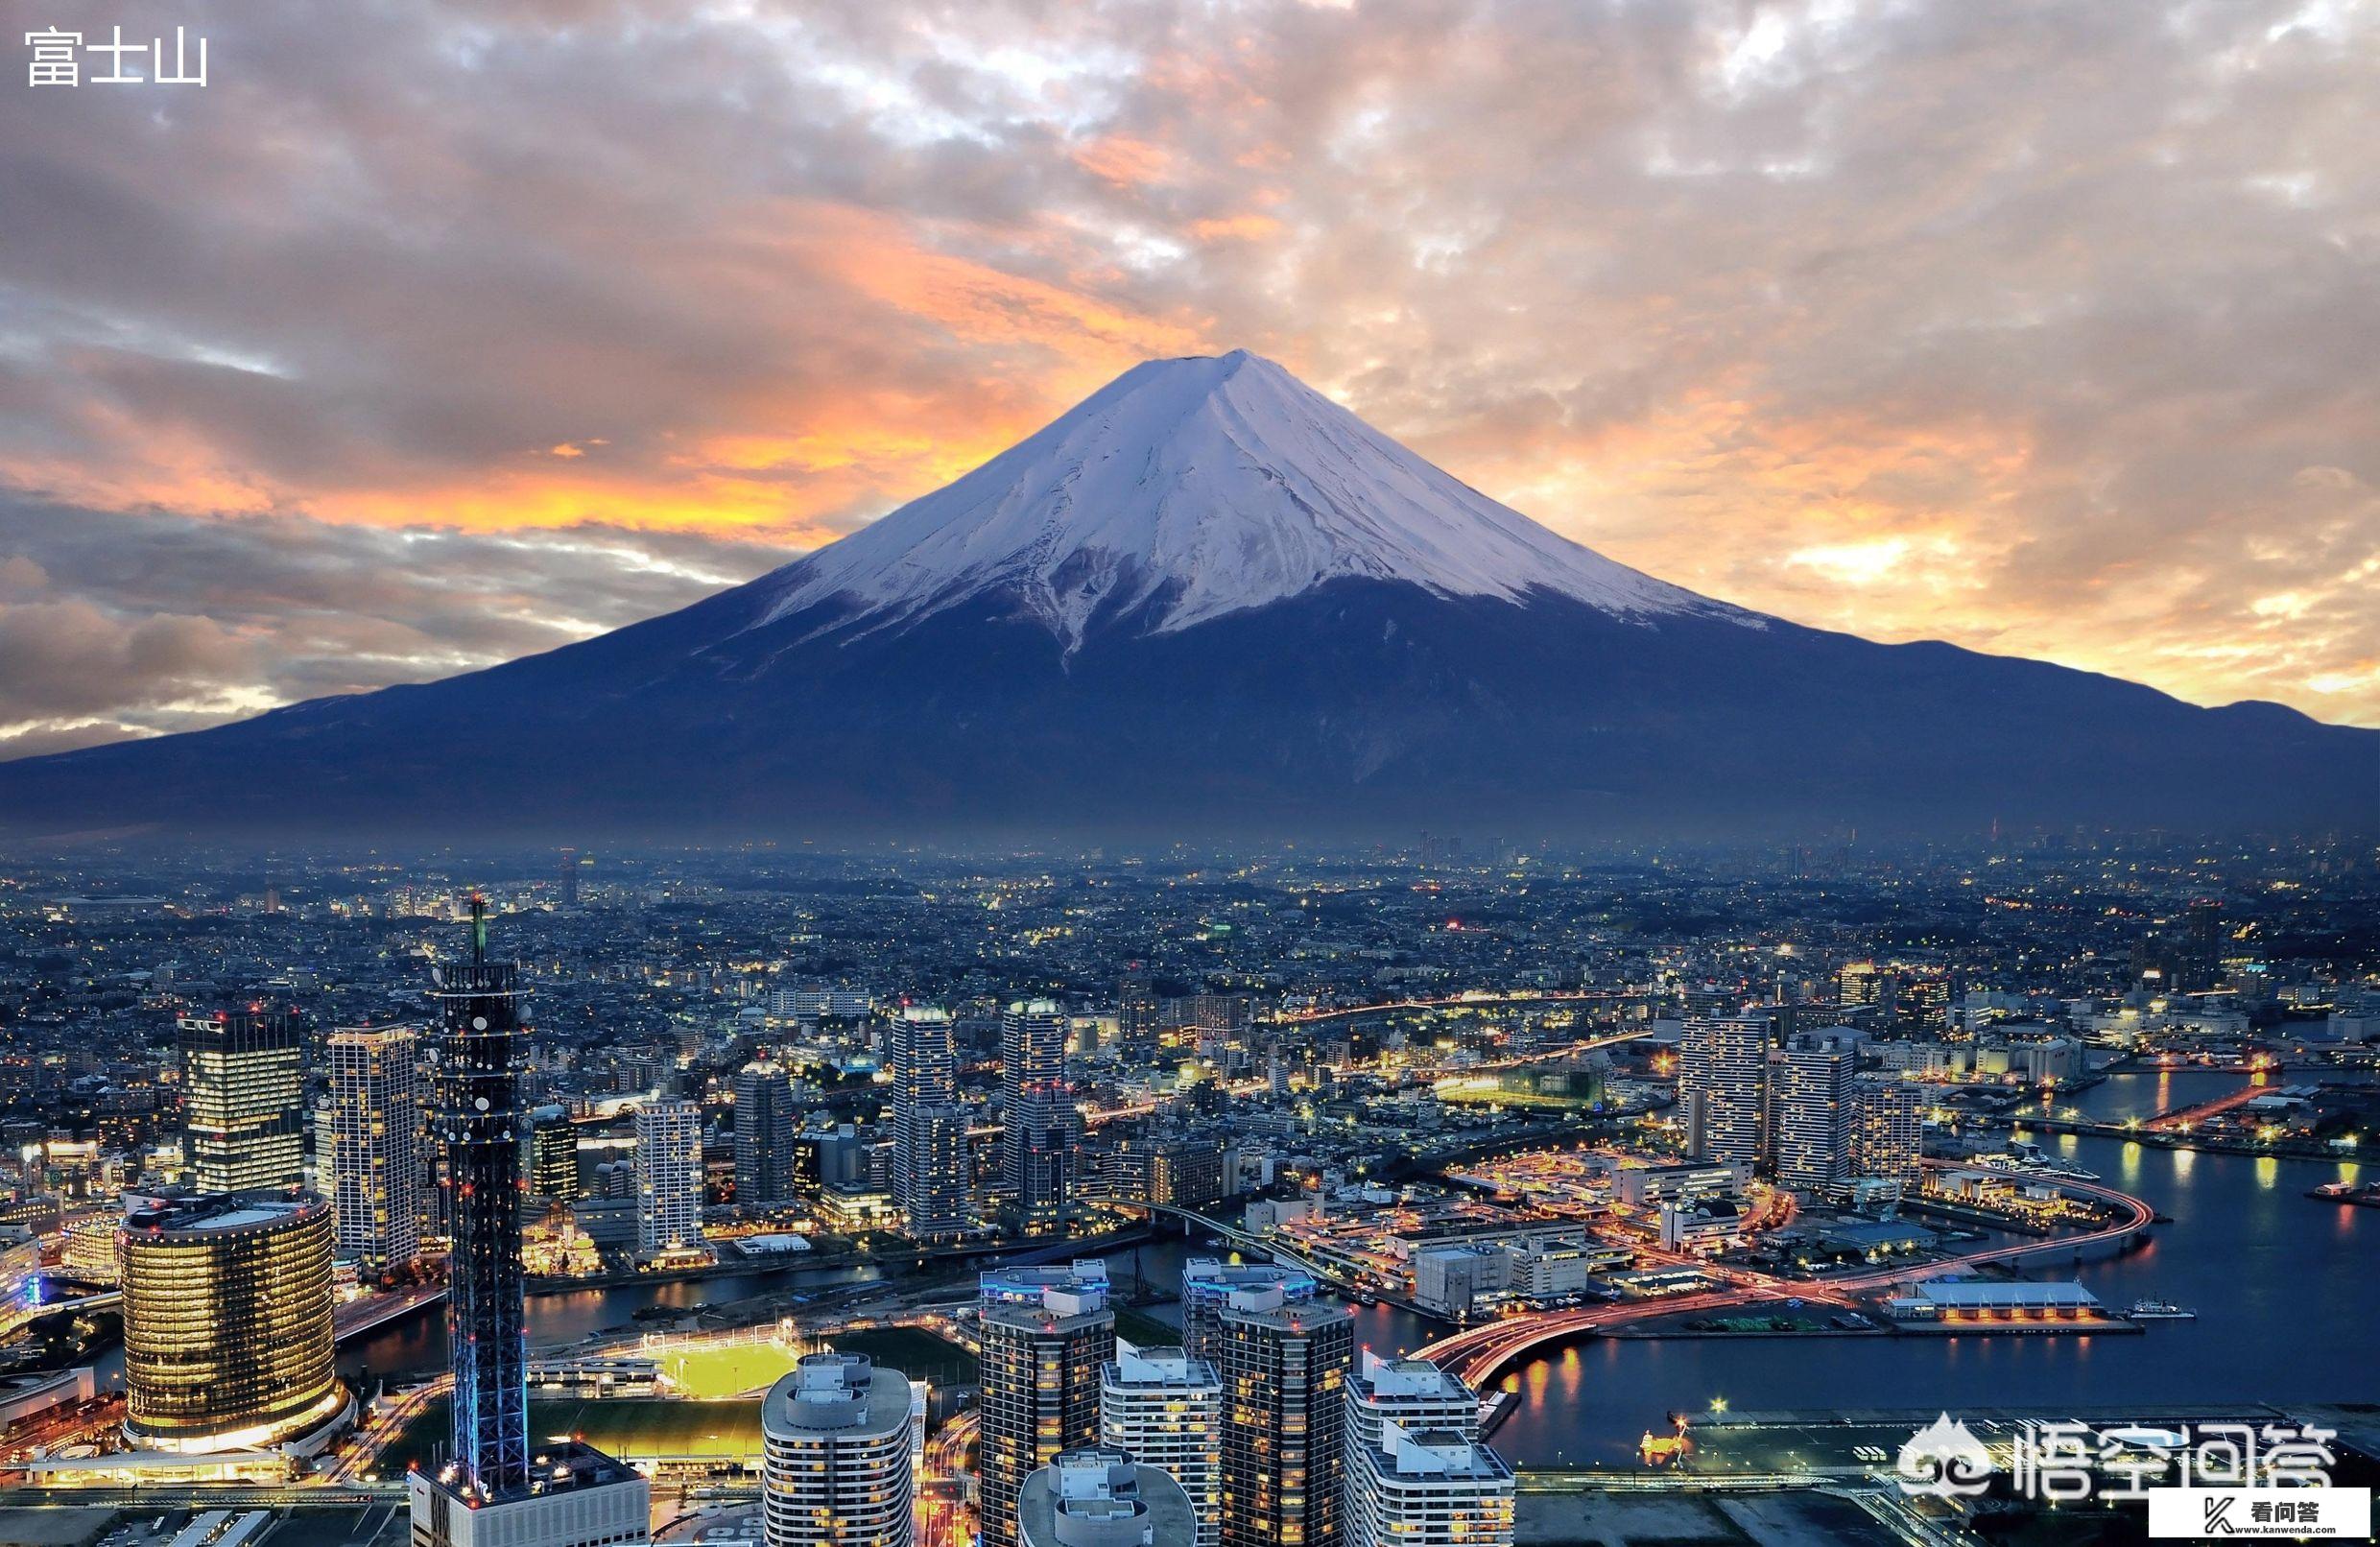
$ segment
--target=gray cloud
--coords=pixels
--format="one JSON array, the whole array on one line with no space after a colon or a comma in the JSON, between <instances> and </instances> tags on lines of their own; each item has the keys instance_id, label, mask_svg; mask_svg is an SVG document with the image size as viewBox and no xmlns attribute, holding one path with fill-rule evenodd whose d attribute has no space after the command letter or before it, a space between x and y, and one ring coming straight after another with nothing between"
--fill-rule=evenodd
<instances>
[{"instance_id":1,"label":"gray cloud","mask_svg":"<svg viewBox=\"0 0 2380 1547\"><path fill-rule=\"evenodd\" d=\"M523 535L333 525L298 517L191 519L0 501L0 756L196 726L280 702L434 678L558 646L685 605L793 557L762 545L586 526Z\"/></svg>"}]
</instances>

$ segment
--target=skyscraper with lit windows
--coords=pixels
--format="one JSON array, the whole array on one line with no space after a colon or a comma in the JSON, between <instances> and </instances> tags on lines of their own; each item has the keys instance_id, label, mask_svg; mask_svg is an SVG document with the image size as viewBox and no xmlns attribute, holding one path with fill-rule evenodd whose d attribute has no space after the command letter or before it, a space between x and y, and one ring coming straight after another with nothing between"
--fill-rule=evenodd
<instances>
[{"instance_id":1,"label":"skyscraper with lit windows","mask_svg":"<svg viewBox=\"0 0 2380 1547\"><path fill-rule=\"evenodd\" d=\"M326 1040L329 1097L318 1125L319 1164L328 1168L327 1194L335 1215L339 1253L373 1274L403 1269L418 1255L421 1212L419 1131L422 1124L420 1037L411 1027L338 1029Z\"/></svg>"},{"instance_id":2,"label":"skyscraper with lit windows","mask_svg":"<svg viewBox=\"0 0 2380 1547\"><path fill-rule=\"evenodd\" d=\"M957 1059L950 1016L941 1009L904 1006L892 1026L891 1047L892 1079L893 1188L909 1236L922 1242L947 1241L964 1234L972 1220L972 1190L966 1115L957 1097Z\"/></svg>"},{"instance_id":3,"label":"skyscraper with lit windows","mask_svg":"<svg viewBox=\"0 0 2380 1547\"><path fill-rule=\"evenodd\" d=\"M176 1194L130 1195L117 1247L122 1284L127 1401L126 1437L138 1448L193 1453L259 1450L289 1444L307 1454L320 1449L353 1407L333 1364L332 1211L318 1198L274 1199L240 1194Z\"/></svg>"},{"instance_id":4,"label":"skyscraper with lit windows","mask_svg":"<svg viewBox=\"0 0 2380 1547\"><path fill-rule=\"evenodd\" d=\"M1682 1035L1678 1068L1678 1106L1689 1154L1695 1157L1753 1166L1763 1158L1770 1035L1767 1020L1752 1015L1688 1019Z\"/></svg>"},{"instance_id":5,"label":"skyscraper with lit windows","mask_svg":"<svg viewBox=\"0 0 2380 1547\"><path fill-rule=\"evenodd\" d=\"M1221 1493L1222 1547L1337 1547L1343 1523L1346 1387L1356 1349L1352 1315L1337 1302L1288 1300L1278 1287L1233 1290L1220 1311L1218 1368L1224 1384L1224 1433Z\"/></svg>"},{"instance_id":6,"label":"skyscraper with lit windows","mask_svg":"<svg viewBox=\"0 0 2380 1547\"><path fill-rule=\"evenodd\" d=\"M1114 1355L1115 1336L1105 1263L1093 1259L1063 1268L1016 1268L985 1273L979 1286L982 1397L979 1446L979 1518L982 1547L1017 1547L1017 1496L1027 1477L1063 1452L1099 1442L1102 1368Z\"/></svg>"},{"instance_id":7,"label":"skyscraper with lit windows","mask_svg":"<svg viewBox=\"0 0 2380 1547\"><path fill-rule=\"evenodd\" d=\"M185 1146L196 1192L292 1191L303 1187L304 1076L302 1033L288 1011L254 1004L244 1010L180 1019L177 1041L182 1063Z\"/></svg>"},{"instance_id":8,"label":"skyscraper with lit windows","mask_svg":"<svg viewBox=\"0 0 2380 1547\"><path fill-rule=\"evenodd\" d=\"M1068 1173L1077 1134L1071 1093L1066 1081L1067 1016L1055 1001L1037 1000L1012 1002L1002 1016L1003 1096L1002 1185L1026 1230L1055 1229L1061 1218Z\"/></svg>"},{"instance_id":9,"label":"skyscraper with lit windows","mask_svg":"<svg viewBox=\"0 0 2380 1547\"><path fill-rule=\"evenodd\" d=\"M823 1352L807 1355L771 1389L761 1407L764 1452L763 1526L766 1547L909 1547L914 1535L915 1490L912 1458L912 1387L907 1377L857 1354Z\"/></svg>"},{"instance_id":10,"label":"skyscraper with lit windows","mask_svg":"<svg viewBox=\"0 0 2380 1547\"><path fill-rule=\"evenodd\" d=\"M652 1257L701 1246L703 1178L702 1111L699 1103L681 1098L649 1098L638 1107L635 1116L637 1212L637 1246L639 1256Z\"/></svg>"},{"instance_id":11,"label":"skyscraper with lit windows","mask_svg":"<svg viewBox=\"0 0 2380 1547\"><path fill-rule=\"evenodd\" d=\"M734 1155L735 1200L740 1208L764 1209L794 1201L795 1104L790 1077L783 1066L764 1056L739 1070L734 1082Z\"/></svg>"}]
</instances>

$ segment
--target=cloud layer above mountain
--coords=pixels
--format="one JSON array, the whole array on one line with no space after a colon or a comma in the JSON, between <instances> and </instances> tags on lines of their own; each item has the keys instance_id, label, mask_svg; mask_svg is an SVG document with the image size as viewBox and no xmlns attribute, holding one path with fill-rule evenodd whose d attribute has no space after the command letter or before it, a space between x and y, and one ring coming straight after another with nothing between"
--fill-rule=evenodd
<instances>
[{"instance_id":1,"label":"cloud layer above mountain","mask_svg":"<svg viewBox=\"0 0 2380 1547\"><path fill-rule=\"evenodd\" d=\"M2342 4L1636 3L1085 4L733 3L127 0L106 18L135 39L183 27L209 39L209 85L0 89L0 741L12 753L208 723L305 695L429 678L615 626L767 568L964 470L1141 357L1245 346L1272 355L1463 478L1621 560L1731 601L1882 638L1938 637L2131 676L2201 702L2271 697L2325 718L2380 726L2380 16Z\"/></svg>"}]
</instances>

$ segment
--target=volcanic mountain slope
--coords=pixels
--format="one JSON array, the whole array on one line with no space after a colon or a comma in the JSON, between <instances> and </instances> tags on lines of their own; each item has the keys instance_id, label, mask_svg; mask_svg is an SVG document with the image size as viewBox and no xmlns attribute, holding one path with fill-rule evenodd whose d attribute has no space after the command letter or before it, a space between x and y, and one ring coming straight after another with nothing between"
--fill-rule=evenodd
<instances>
[{"instance_id":1,"label":"volcanic mountain slope","mask_svg":"<svg viewBox=\"0 0 2380 1547\"><path fill-rule=\"evenodd\" d=\"M973 473L799 560L678 612L563 649L436 683L312 702L215 729L0 765L0 821L18 833L153 825L196 833L639 837L1383 836L1421 826L1532 835L1779 835L1843 827L1956 836L2002 822L2238 829L2380 824L2380 733L2331 727L2268 703L2205 710L2116 679L1932 643L1889 647L1738 609L1614 563L1464 486L1262 359L1240 354L1145 363Z\"/></svg>"}]
</instances>

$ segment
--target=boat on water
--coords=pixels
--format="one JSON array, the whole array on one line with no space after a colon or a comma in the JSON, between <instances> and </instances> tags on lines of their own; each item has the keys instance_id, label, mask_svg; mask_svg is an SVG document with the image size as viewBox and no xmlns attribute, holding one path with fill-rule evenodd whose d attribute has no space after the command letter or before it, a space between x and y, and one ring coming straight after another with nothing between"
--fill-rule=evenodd
<instances>
[{"instance_id":1,"label":"boat on water","mask_svg":"<svg viewBox=\"0 0 2380 1547\"><path fill-rule=\"evenodd\" d=\"M2167 1301L2144 1298L2134 1302L2127 1314L2129 1319L2133 1321L2169 1320L2195 1320L2197 1313Z\"/></svg>"},{"instance_id":2,"label":"boat on water","mask_svg":"<svg viewBox=\"0 0 2380 1547\"><path fill-rule=\"evenodd\" d=\"M2380 1207L2380 1184L2352 1185L2343 1182L2333 1182L2321 1185L2308 1191L2305 1196L2312 1200L2368 1207Z\"/></svg>"}]
</instances>

